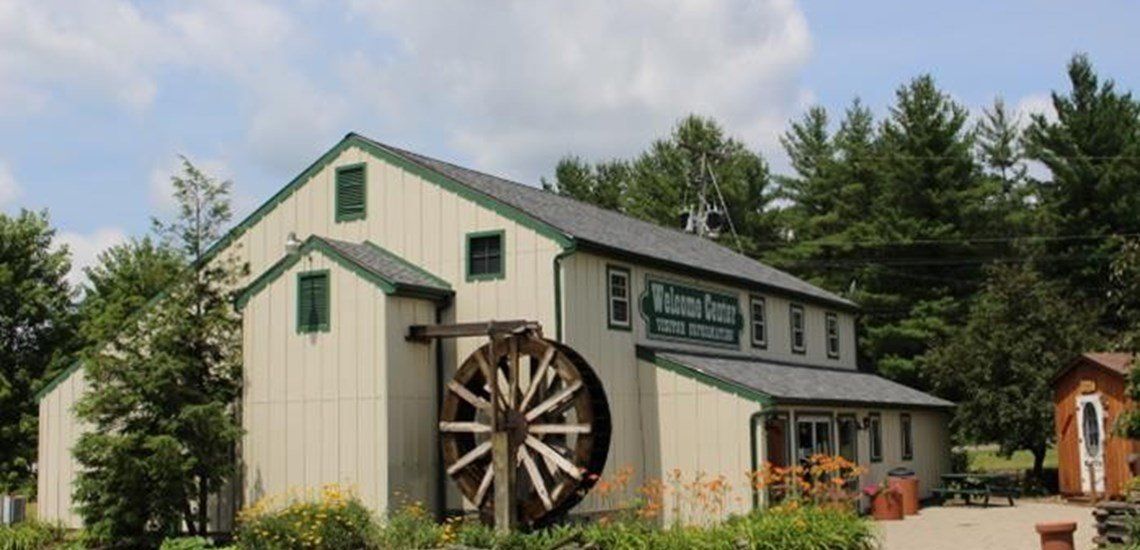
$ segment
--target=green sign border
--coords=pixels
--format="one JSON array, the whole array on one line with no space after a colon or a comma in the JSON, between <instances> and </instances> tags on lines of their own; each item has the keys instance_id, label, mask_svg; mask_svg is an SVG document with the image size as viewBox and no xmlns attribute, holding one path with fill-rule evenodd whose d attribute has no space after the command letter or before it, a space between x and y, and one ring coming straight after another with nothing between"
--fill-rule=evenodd
<instances>
[{"instance_id":1,"label":"green sign border","mask_svg":"<svg viewBox=\"0 0 1140 550\"><path fill-rule=\"evenodd\" d=\"M680 281L666 277L652 275L647 273L643 290L638 298L637 303L639 314L644 322L646 338L651 340L675 342L727 349L741 350L742 342L742 330L744 326L744 316L739 293L723 291L704 286ZM736 304L737 313L735 327L735 343L721 342L696 338L662 335L652 330L652 318L646 310L645 302L650 292L651 285L654 281L674 286L681 287L730 299Z\"/></svg>"}]
</instances>

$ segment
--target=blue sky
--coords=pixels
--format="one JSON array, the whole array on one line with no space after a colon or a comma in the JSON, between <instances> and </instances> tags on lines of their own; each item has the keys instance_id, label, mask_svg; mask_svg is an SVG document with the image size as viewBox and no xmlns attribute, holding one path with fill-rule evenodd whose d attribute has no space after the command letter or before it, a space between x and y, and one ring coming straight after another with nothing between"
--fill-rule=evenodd
<instances>
[{"instance_id":1,"label":"blue sky","mask_svg":"<svg viewBox=\"0 0 1140 550\"><path fill-rule=\"evenodd\" d=\"M1099 71L1131 90L1140 86L1140 43L1131 27L1140 21L1140 8L1128 1L1056 2L1051 1L959 2L735 0L727 1L440 2L208 0L194 2L106 0L0 0L0 210L47 208L80 266L89 263L100 248L149 230L149 216L169 214L166 184L182 153L213 174L234 180L237 209L248 213L349 130L533 184L568 152L596 159L632 155L690 111L713 116L781 169L786 165L777 141L789 118L816 102L838 112L857 95L882 114L899 83L927 71L960 102L976 111L1000 94L1025 113L1047 111L1049 90L1065 88L1064 64L1074 52L1089 52Z\"/></svg>"}]
</instances>

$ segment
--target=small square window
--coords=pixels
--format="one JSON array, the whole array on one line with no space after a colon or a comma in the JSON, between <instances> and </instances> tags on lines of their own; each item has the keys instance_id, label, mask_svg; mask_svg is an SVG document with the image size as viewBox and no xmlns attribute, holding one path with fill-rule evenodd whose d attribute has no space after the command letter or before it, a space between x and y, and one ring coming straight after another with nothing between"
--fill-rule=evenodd
<instances>
[{"instance_id":1,"label":"small square window","mask_svg":"<svg viewBox=\"0 0 1140 550\"><path fill-rule=\"evenodd\" d=\"M901 446L902 450L902 460L913 460L913 437L911 416L905 413L900 415Z\"/></svg>"},{"instance_id":2,"label":"small square window","mask_svg":"<svg viewBox=\"0 0 1140 550\"><path fill-rule=\"evenodd\" d=\"M613 266L607 266L607 311L609 328L623 330L629 330L631 326L630 303L630 271L625 268Z\"/></svg>"},{"instance_id":3,"label":"small square window","mask_svg":"<svg viewBox=\"0 0 1140 550\"><path fill-rule=\"evenodd\" d=\"M805 318L803 305L793 304L790 307L791 342L791 348L794 353L802 354L806 352Z\"/></svg>"},{"instance_id":4,"label":"small square window","mask_svg":"<svg viewBox=\"0 0 1140 550\"><path fill-rule=\"evenodd\" d=\"M467 234L467 281L498 279L504 278L504 250L503 243L504 235L502 231L495 231Z\"/></svg>"},{"instance_id":5,"label":"small square window","mask_svg":"<svg viewBox=\"0 0 1140 550\"><path fill-rule=\"evenodd\" d=\"M830 312L826 316L826 338L827 354L829 358L836 359L840 358L840 342L838 317L836 313Z\"/></svg>"},{"instance_id":6,"label":"small square window","mask_svg":"<svg viewBox=\"0 0 1140 550\"><path fill-rule=\"evenodd\" d=\"M329 277L328 271L316 271L297 274L297 332L302 333L327 332L330 327L330 300Z\"/></svg>"},{"instance_id":7,"label":"small square window","mask_svg":"<svg viewBox=\"0 0 1140 550\"><path fill-rule=\"evenodd\" d=\"M751 330L751 342L754 347L763 349L767 348L766 320L766 303L764 297L753 296L750 300Z\"/></svg>"}]
</instances>

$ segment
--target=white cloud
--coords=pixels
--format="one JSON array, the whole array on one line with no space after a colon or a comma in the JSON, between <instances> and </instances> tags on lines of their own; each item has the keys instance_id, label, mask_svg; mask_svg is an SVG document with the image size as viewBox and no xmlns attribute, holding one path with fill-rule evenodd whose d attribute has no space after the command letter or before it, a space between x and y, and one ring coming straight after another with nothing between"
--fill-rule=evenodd
<instances>
[{"instance_id":1,"label":"white cloud","mask_svg":"<svg viewBox=\"0 0 1140 550\"><path fill-rule=\"evenodd\" d=\"M58 233L57 244L66 246L71 253L72 267L67 277L73 287L77 287L87 280L83 268L94 265L97 261L99 253L114 245L125 242L128 238L122 229L110 227L111 228L101 228L91 233L65 232Z\"/></svg>"},{"instance_id":2,"label":"white cloud","mask_svg":"<svg viewBox=\"0 0 1140 550\"><path fill-rule=\"evenodd\" d=\"M0 160L0 209L6 208L21 194L21 190L8 165L4 161Z\"/></svg>"},{"instance_id":3,"label":"white cloud","mask_svg":"<svg viewBox=\"0 0 1140 550\"><path fill-rule=\"evenodd\" d=\"M1043 115L1049 121L1057 121L1057 115L1053 105L1052 96L1048 93L1038 93L1025 96L1018 100L1014 108L1015 112L1019 115L1024 125L1031 121L1031 116L1037 114Z\"/></svg>"},{"instance_id":4,"label":"white cloud","mask_svg":"<svg viewBox=\"0 0 1140 550\"><path fill-rule=\"evenodd\" d=\"M293 27L284 11L263 1L206 0L192 3L156 2L139 5L126 0L5 0L0 3L0 96L10 113L42 108L56 98L61 89L84 99L107 98L137 112L150 106L159 92L159 72L166 67L192 67L241 76L262 65L262 58L274 55Z\"/></svg>"},{"instance_id":5,"label":"white cloud","mask_svg":"<svg viewBox=\"0 0 1140 550\"><path fill-rule=\"evenodd\" d=\"M615 2L600 0L570 2L540 1L411 3L383 0L354 0L355 13L398 44L397 52L379 60L360 53L343 63L358 78L354 100L374 104L384 130L403 135L431 125L477 165L530 181L549 171L559 156L574 152L597 158L633 154L670 129L676 120L690 112L713 116L752 145L772 152L787 119L809 95L799 83L800 71L809 59L811 44L805 17L791 0L708 2L694 0Z\"/></svg>"}]
</instances>

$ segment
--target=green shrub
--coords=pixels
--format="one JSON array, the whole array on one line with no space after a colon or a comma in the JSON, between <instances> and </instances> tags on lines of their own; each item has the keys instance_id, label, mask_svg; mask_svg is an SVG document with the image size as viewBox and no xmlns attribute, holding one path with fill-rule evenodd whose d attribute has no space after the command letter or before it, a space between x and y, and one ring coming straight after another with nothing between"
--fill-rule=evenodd
<instances>
[{"instance_id":1,"label":"green shrub","mask_svg":"<svg viewBox=\"0 0 1140 550\"><path fill-rule=\"evenodd\" d=\"M198 537L181 537L177 538L169 538L164 540L160 546L160 550L204 550L214 548L212 542L206 538Z\"/></svg>"},{"instance_id":2,"label":"green shrub","mask_svg":"<svg viewBox=\"0 0 1140 550\"><path fill-rule=\"evenodd\" d=\"M757 550L805 550L822 548L850 550L870 550L878 547L878 542L874 528L870 522L848 511L816 507L788 508L777 507L767 511L753 513L743 518L729 522L724 526L739 537L733 537L747 542L748 547Z\"/></svg>"},{"instance_id":3,"label":"green shrub","mask_svg":"<svg viewBox=\"0 0 1140 550\"><path fill-rule=\"evenodd\" d=\"M311 548L334 549L359 549L376 547L377 525L372 512L352 494L341 491L338 487L328 486L315 498L293 500L280 507L273 506L271 502L261 502L240 513L236 538L238 547L249 550L304 549Z\"/></svg>"},{"instance_id":4,"label":"green shrub","mask_svg":"<svg viewBox=\"0 0 1140 550\"><path fill-rule=\"evenodd\" d=\"M68 544L68 531L60 525L36 521L27 521L11 526L0 526L0 550L35 550L55 548L62 548Z\"/></svg>"},{"instance_id":5,"label":"green shrub","mask_svg":"<svg viewBox=\"0 0 1140 550\"><path fill-rule=\"evenodd\" d=\"M388 549L415 549L436 548L450 542L452 530L451 524L438 524L430 514L420 506L416 504L400 507L390 516L382 528L376 531L372 541L372 547Z\"/></svg>"}]
</instances>

